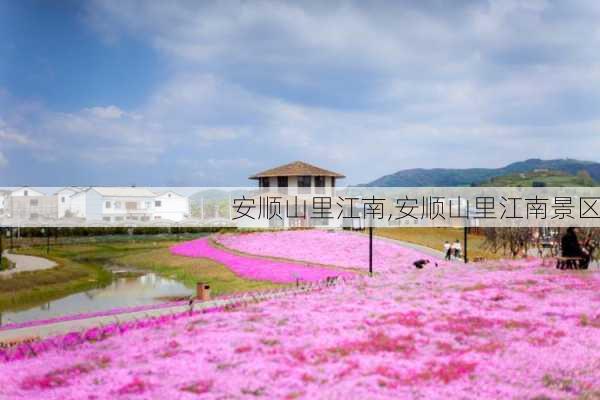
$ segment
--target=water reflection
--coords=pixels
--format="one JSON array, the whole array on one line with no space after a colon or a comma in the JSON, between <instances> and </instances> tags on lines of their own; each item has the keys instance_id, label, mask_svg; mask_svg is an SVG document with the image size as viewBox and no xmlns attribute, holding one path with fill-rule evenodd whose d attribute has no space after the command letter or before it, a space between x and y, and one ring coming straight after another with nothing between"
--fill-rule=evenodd
<instances>
[{"instance_id":1,"label":"water reflection","mask_svg":"<svg viewBox=\"0 0 600 400\"><path fill-rule=\"evenodd\" d=\"M147 273L137 276L133 276L127 271L114 272L114 279L108 286L74 294L23 311L7 312L0 313L0 324L4 324L51 318L74 314L102 311L116 308L137 306L163 302L170 298L185 297L192 294L193 290L185 287L182 283L171 279L164 278L153 273Z\"/></svg>"}]
</instances>

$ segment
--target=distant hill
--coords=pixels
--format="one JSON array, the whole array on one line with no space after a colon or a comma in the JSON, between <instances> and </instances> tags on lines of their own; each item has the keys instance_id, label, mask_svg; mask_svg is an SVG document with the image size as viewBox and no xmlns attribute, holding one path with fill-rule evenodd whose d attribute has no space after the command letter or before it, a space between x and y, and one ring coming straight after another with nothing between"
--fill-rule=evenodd
<instances>
[{"instance_id":1,"label":"distant hill","mask_svg":"<svg viewBox=\"0 0 600 400\"><path fill-rule=\"evenodd\" d=\"M583 187L598 186L598 184L587 172L581 171L576 175L572 175L566 172L561 171L541 170L537 170L533 172L521 173L515 173L492 178L484 182L476 185L478 186L495 187Z\"/></svg>"},{"instance_id":2,"label":"distant hill","mask_svg":"<svg viewBox=\"0 0 600 400\"><path fill-rule=\"evenodd\" d=\"M504 167L496 168L445 169L441 168L429 169L412 169L402 170L390 175L384 176L362 186L379 187L411 187L428 186L432 187L449 186L477 186L489 181L493 178L508 175L533 172L537 170L543 170L563 172L570 175L575 176L581 171L586 171L594 181L600 182L600 163L570 159L543 160L539 159L528 159L528 160L512 163Z\"/></svg>"}]
</instances>

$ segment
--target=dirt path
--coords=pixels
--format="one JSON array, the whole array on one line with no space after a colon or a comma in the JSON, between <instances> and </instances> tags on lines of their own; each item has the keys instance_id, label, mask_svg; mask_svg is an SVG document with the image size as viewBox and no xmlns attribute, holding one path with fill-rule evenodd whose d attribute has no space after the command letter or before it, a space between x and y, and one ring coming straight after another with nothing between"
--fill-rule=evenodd
<instances>
[{"instance_id":1,"label":"dirt path","mask_svg":"<svg viewBox=\"0 0 600 400\"><path fill-rule=\"evenodd\" d=\"M20 272L31 271L35 271L49 269L55 267L57 264L53 261L40 257L26 255L22 255L12 254L5 251L2 255L12 262L15 263L15 268L8 270L0 272L0 277L9 276Z\"/></svg>"}]
</instances>

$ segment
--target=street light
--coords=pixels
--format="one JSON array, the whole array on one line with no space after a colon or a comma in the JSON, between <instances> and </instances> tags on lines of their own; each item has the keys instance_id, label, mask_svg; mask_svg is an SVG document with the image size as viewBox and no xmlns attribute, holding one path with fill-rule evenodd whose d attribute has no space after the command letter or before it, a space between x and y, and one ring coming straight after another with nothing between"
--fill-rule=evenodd
<instances>
[{"instance_id":1,"label":"street light","mask_svg":"<svg viewBox=\"0 0 600 400\"><path fill-rule=\"evenodd\" d=\"M372 278L373 274L373 267L372 263L373 259L373 227L369 225L369 274Z\"/></svg>"},{"instance_id":2,"label":"street light","mask_svg":"<svg viewBox=\"0 0 600 400\"><path fill-rule=\"evenodd\" d=\"M467 239L468 237L468 228L466 225L464 228L464 253L463 251L464 259L464 263L468 263L467 247L468 245Z\"/></svg>"}]
</instances>

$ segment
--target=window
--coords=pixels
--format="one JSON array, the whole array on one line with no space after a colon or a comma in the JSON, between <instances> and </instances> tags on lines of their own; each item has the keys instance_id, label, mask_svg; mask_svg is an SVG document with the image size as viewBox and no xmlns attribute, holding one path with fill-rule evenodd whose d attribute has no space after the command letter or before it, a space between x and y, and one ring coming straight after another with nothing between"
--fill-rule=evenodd
<instances>
[{"instance_id":1,"label":"window","mask_svg":"<svg viewBox=\"0 0 600 400\"><path fill-rule=\"evenodd\" d=\"M38 200L36 199L31 199L30 202L30 206L38 206Z\"/></svg>"},{"instance_id":2,"label":"window","mask_svg":"<svg viewBox=\"0 0 600 400\"><path fill-rule=\"evenodd\" d=\"M116 218L115 216L115 221L123 221L123 217L121 216L117 216Z\"/></svg>"},{"instance_id":3,"label":"window","mask_svg":"<svg viewBox=\"0 0 600 400\"><path fill-rule=\"evenodd\" d=\"M269 177L262 177L260 178L259 179L259 187L266 188L267 188L270 186Z\"/></svg>"},{"instance_id":4,"label":"window","mask_svg":"<svg viewBox=\"0 0 600 400\"><path fill-rule=\"evenodd\" d=\"M281 193L287 193L288 191L287 186L288 188L288 177L286 176L278 176L277 179L278 192Z\"/></svg>"},{"instance_id":5,"label":"window","mask_svg":"<svg viewBox=\"0 0 600 400\"><path fill-rule=\"evenodd\" d=\"M23 194L24 192L24 196L28 196L28 190L24 190Z\"/></svg>"},{"instance_id":6,"label":"window","mask_svg":"<svg viewBox=\"0 0 600 400\"><path fill-rule=\"evenodd\" d=\"M145 208L147 209L151 208L151 202L149 201L145 201Z\"/></svg>"},{"instance_id":7,"label":"window","mask_svg":"<svg viewBox=\"0 0 600 400\"><path fill-rule=\"evenodd\" d=\"M286 176L279 176L281 177L277 177L278 187L285 188L283 187L288 187L288 177Z\"/></svg>"},{"instance_id":8,"label":"window","mask_svg":"<svg viewBox=\"0 0 600 400\"><path fill-rule=\"evenodd\" d=\"M61 198L61 203L65 203L65 198L63 195Z\"/></svg>"},{"instance_id":9,"label":"window","mask_svg":"<svg viewBox=\"0 0 600 400\"><path fill-rule=\"evenodd\" d=\"M323 176L315 176L315 181L316 193L322 194L323 192L324 194L325 181L325 177Z\"/></svg>"},{"instance_id":10,"label":"window","mask_svg":"<svg viewBox=\"0 0 600 400\"><path fill-rule=\"evenodd\" d=\"M105 204L105 208L110 209L111 207L111 203L110 201L106 201Z\"/></svg>"},{"instance_id":11,"label":"window","mask_svg":"<svg viewBox=\"0 0 600 400\"><path fill-rule=\"evenodd\" d=\"M120 209L121 207L121 202L119 201L115 201L114 206L115 209Z\"/></svg>"},{"instance_id":12,"label":"window","mask_svg":"<svg viewBox=\"0 0 600 400\"><path fill-rule=\"evenodd\" d=\"M298 187L311 187L311 176L299 176L298 179Z\"/></svg>"},{"instance_id":13,"label":"window","mask_svg":"<svg viewBox=\"0 0 600 400\"><path fill-rule=\"evenodd\" d=\"M299 176L298 179L298 183L299 193L310 193L311 181L311 176Z\"/></svg>"},{"instance_id":14,"label":"window","mask_svg":"<svg viewBox=\"0 0 600 400\"><path fill-rule=\"evenodd\" d=\"M154 216L155 221L156 220L159 220L163 217L159 216Z\"/></svg>"},{"instance_id":15,"label":"window","mask_svg":"<svg viewBox=\"0 0 600 400\"><path fill-rule=\"evenodd\" d=\"M156 200L154 203L155 207L160 207L162 206L162 202L160 200Z\"/></svg>"},{"instance_id":16,"label":"window","mask_svg":"<svg viewBox=\"0 0 600 400\"><path fill-rule=\"evenodd\" d=\"M103 217L103 219L102 217L103 221L110 222L111 220L111 218L109 217Z\"/></svg>"}]
</instances>

